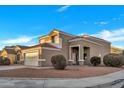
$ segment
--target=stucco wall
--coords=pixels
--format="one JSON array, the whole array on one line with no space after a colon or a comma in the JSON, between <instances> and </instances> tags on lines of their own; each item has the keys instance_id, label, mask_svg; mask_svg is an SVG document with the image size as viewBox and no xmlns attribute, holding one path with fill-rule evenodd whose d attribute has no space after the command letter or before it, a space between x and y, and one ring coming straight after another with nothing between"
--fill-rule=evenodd
<instances>
[{"instance_id":1,"label":"stucco wall","mask_svg":"<svg viewBox=\"0 0 124 93\"><path fill-rule=\"evenodd\" d=\"M52 66L51 61L51 57L58 54L62 54L60 50L52 50L46 49L42 49L42 52L41 59L45 59L47 61L42 61L42 66Z\"/></svg>"},{"instance_id":2,"label":"stucco wall","mask_svg":"<svg viewBox=\"0 0 124 93\"><path fill-rule=\"evenodd\" d=\"M10 60L11 64L15 64L14 63L16 60L16 55L12 54L8 54L8 56L7 56Z\"/></svg>"},{"instance_id":3,"label":"stucco wall","mask_svg":"<svg viewBox=\"0 0 124 93\"><path fill-rule=\"evenodd\" d=\"M69 43L69 46L78 45L80 45L82 49L84 47L89 47L90 49L90 58L94 56L101 56L101 59L103 59L103 58L106 54L110 53L110 44L106 43L108 44L102 44L98 45L94 43L89 42L87 41L82 40L78 41L74 41ZM80 57L81 59L80 60L84 59L83 58L83 49L82 52L80 56L82 57Z\"/></svg>"},{"instance_id":4,"label":"stucco wall","mask_svg":"<svg viewBox=\"0 0 124 93\"><path fill-rule=\"evenodd\" d=\"M62 53L65 57L68 62L69 58L69 45L68 40L72 39L73 37L62 34L60 34L60 38L62 39L62 47L61 51L62 49Z\"/></svg>"}]
</instances>

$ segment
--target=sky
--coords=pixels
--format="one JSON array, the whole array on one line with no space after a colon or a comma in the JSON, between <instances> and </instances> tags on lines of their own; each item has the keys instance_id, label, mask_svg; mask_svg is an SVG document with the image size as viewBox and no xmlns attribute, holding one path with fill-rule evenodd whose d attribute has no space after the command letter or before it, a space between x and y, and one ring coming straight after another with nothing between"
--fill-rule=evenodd
<instances>
[{"instance_id":1,"label":"sky","mask_svg":"<svg viewBox=\"0 0 124 93\"><path fill-rule=\"evenodd\" d=\"M66 32L76 35L81 35L86 34L98 37L109 41L112 42L112 46L114 46L119 47L124 49L124 6L117 6L119 5L113 6L100 6L91 5L93 6L83 5L79 6L77 5L73 6L69 5L52 5L30 6L11 6L13 5L7 6L2 6L1 4L0 9L0 51L4 46L17 45L24 45L29 46L33 45L38 44L38 39L40 36L48 34L51 30L56 29Z\"/></svg>"}]
</instances>

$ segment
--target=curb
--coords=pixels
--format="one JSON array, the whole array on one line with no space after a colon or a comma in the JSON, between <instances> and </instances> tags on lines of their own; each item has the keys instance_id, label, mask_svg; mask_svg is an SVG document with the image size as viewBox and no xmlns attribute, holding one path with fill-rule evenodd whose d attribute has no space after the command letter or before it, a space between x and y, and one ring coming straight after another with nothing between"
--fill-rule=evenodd
<instances>
[{"instance_id":1,"label":"curb","mask_svg":"<svg viewBox=\"0 0 124 93\"><path fill-rule=\"evenodd\" d=\"M109 86L112 86L117 84L123 81L124 81L124 79L119 79L117 80L103 84L98 85L89 87L84 87L87 88L109 88Z\"/></svg>"}]
</instances>

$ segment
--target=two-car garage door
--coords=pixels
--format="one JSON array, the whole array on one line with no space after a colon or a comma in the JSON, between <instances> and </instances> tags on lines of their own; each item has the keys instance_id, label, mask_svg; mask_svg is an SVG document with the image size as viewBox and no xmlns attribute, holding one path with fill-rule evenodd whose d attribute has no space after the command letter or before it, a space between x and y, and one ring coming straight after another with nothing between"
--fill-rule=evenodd
<instances>
[{"instance_id":1,"label":"two-car garage door","mask_svg":"<svg viewBox=\"0 0 124 93\"><path fill-rule=\"evenodd\" d=\"M38 61L39 57L38 56L38 52L34 52L32 53L26 53L25 56L25 60L24 64L30 66L38 66Z\"/></svg>"}]
</instances>

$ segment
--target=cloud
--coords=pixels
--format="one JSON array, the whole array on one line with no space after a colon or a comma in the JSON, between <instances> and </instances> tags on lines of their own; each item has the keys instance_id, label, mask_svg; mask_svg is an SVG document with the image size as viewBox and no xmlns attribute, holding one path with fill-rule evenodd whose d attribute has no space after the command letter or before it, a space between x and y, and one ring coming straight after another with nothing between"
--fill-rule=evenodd
<instances>
[{"instance_id":1,"label":"cloud","mask_svg":"<svg viewBox=\"0 0 124 93\"><path fill-rule=\"evenodd\" d=\"M16 37L18 38L4 40L0 40L1 44L18 44L31 42L32 40L38 37L39 36L22 36L20 37Z\"/></svg>"},{"instance_id":2,"label":"cloud","mask_svg":"<svg viewBox=\"0 0 124 93\"><path fill-rule=\"evenodd\" d=\"M110 30L103 30L98 33L93 35L94 36L107 40L113 42L117 42L124 41L124 28L120 28L122 29Z\"/></svg>"},{"instance_id":3,"label":"cloud","mask_svg":"<svg viewBox=\"0 0 124 93\"><path fill-rule=\"evenodd\" d=\"M122 18L118 17L116 17L111 20L115 21L120 20Z\"/></svg>"},{"instance_id":4,"label":"cloud","mask_svg":"<svg viewBox=\"0 0 124 93\"><path fill-rule=\"evenodd\" d=\"M110 22L100 21L102 22L94 22L94 24L101 25L106 25Z\"/></svg>"},{"instance_id":5,"label":"cloud","mask_svg":"<svg viewBox=\"0 0 124 93\"><path fill-rule=\"evenodd\" d=\"M67 10L71 5L66 5L62 7L61 6L58 10L57 8L57 12L63 12Z\"/></svg>"}]
</instances>

